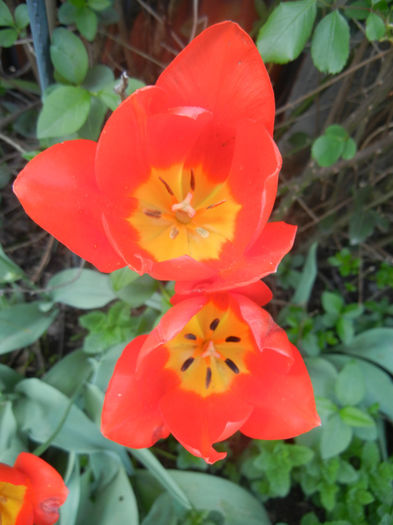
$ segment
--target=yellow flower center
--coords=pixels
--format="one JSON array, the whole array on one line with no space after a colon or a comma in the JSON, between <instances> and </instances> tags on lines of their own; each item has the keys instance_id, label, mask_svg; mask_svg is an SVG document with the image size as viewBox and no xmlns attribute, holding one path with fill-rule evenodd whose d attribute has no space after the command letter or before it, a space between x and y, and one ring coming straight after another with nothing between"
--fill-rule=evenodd
<instances>
[{"instance_id":1,"label":"yellow flower center","mask_svg":"<svg viewBox=\"0 0 393 525\"><path fill-rule=\"evenodd\" d=\"M203 397L228 390L236 376L249 373L245 361L246 352L255 351L255 343L249 327L230 306L224 309L209 301L186 325L180 333L167 343L166 347L169 351L169 358L166 364L166 368L173 370L180 376L181 386L184 390L194 391Z\"/></svg>"},{"instance_id":2,"label":"yellow flower center","mask_svg":"<svg viewBox=\"0 0 393 525\"><path fill-rule=\"evenodd\" d=\"M137 200L137 207L128 219L129 223L138 231L140 247L152 254L157 261L161 262L169 259L188 255L196 260L217 259L225 242L233 240L237 215L242 206L234 200L226 181L217 184L208 179L201 167L185 169L183 165L177 165L165 170L152 169L149 180L139 186L133 195Z\"/></svg>"},{"instance_id":3,"label":"yellow flower center","mask_svg":"<svg viewBox=\"0 0 393 525\"><path fill-rule=\"evenodd\" d=\"M26 486L22 485L15 485L11 483L0 481L0 525L14 525L20 512L23 502L26 490Z\"/></svg>"}]
</instances>

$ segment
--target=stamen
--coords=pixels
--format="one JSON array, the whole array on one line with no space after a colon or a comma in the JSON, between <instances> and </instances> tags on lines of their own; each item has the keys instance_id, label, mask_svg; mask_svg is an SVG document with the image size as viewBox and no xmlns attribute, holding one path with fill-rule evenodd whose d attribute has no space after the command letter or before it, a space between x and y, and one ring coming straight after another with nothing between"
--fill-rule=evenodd
<instances>
[{"instance_id":1,"label":"stamen","mask_svg":"<svg viewBox=\"0 0 393 525\"><path fill-rule=\"evenodd\" d=\"M157 210L145 209L147 210L143 210L143 213L148 216L154 218L160 218L162 214L162 212L158 210Z\"/></svg>"},{"instance_id":2,"label":"stamen","mask_svg":"<svg viewBox=\"0 0 393 525\"><path fill-rule=\"evenodd\" d=\"M225 363L235 374L239 374L240 372L239 368L237 366L231 359L227 358L225 361Z\"/></svg>"},{"instance_id":3,"label":"stamen","mask_svg":"<svg viewBox=\"0 0 393 525\"><path fill-rule=\"evenodd\" d=\"M236 336L229 336L224 340L227 342L240 342L241 340L241 338Z\"/></svg>"},{"instance_id":4,"label":"stamen","mask_svg":"<svg viewBox=\"0 0 393 525\"><path fill-rule=\"evenodd\" d=\"M196 213L195 209L191 206L191 201L193 196L192 192L189 192L186 196L183 201L172 205L171 210L175 212L180 211L186 213L190 218L194 217Z\"/></svg>"},{"instance_id":5,"label":"stamen","mask_svg":"<svg viewBox=\"0 0 393 525\"><path fill-rule=\"evenodd\" d=\"M192 358L191 356L190 358L186 359L182 365L181 367L181 371L184 372L190 367L194 360L193 356Z\"/></svg>"},{"instance_id":6,"label":"stamen","mask_svg":"<svg viewBox=\"0 0 393 525\"><path fill-rule=\"evenodd\" d=\"M190 175L190 187L191 191L194 191L195 189L195 177L194 172L191 168Z\"/></svg>"},{"instance_id":7,"label":"stamen","mask_svg":"<svg viewBox=\"0 0 393 525\"><path fill-rule=\"evenodd\" d=\"M211 209L216 207L226 202L227 201L223 200L217 203L213 204L212 204L206 207L206 209Z\"/></svg>"},{"instance_id":8,"label":"stamen","mask_svg":"<svg viewBox=\"0 0 393 525\"><path fill-rule=\"evenodd\" d=\"M206 389L208 389L211 383L212 376L212 372L210 367L207 367L206 373L205 384Z\"/></svg>"},{"instance_id":9,"label":"stamen","mask_svg":"<svg viewBox=\"0 0 393 525\"><path fill-rule=\"evenodd\" d=\"M201 227L197 227L195 231L203 238L208 238L210 234L207 230Z\"/></svg>"},{"instance_id":10,"label":"stamen","mask_svg":"<svg viewBox=\"0 0 393 525\"><path fill-rule=\"evenodd\" d=\"M216 330L217 327L219 323L219 319L217 318L215 318L210 324L210 326L209 326L212 331Z\"/></svg>"},{"instance_id":11,"label":"stamen","mask_svg":"<svg viewBox=\"0 0 393 525\"><path fill-rule=\"evenodd\" d=\"M178 236L179 232L179 231L176 227L172 227L172 228L169 235L172 240L176 238Z\"/></svg>"},{"instance_id":12,"label":"stamen","mask_svg":"<svg viewBox=\"0 0 393 525\"><path fill-rule=\"evenodd\" d=\"M197 339L195 335L191 333L188 333L184 335L185 338L189 340L195 340Z\"/></svg>"},{"instance_id":13,"label":"stamen","mask_svg":"<svg viewBox=\"0 0 393 525\"><path fill-rule=\"evenodd\" d=\"M170 195L174 196L174 194L172 190L169 185L163 178L159 177L159 179L164 185L166 189Z\"/></svg>"}]
</instances>

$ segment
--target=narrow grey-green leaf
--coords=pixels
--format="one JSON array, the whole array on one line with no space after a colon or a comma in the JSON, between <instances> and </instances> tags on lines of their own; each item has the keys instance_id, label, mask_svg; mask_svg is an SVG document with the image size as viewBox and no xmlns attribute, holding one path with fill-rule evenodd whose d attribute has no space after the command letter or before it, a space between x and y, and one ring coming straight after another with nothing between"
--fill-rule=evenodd
<instances>
[{"instance_id":1,"label":"narrow grey-green leaf","mask_svg":"<svg viewBox=\"0 0 393 525\"><path fill-rule=\"evenodd\" d=\"M306 305L310 297L312 290L317 274L317 263L316 259L317 247L317 243L313 243L309 249L305 263L301 274L299 283L296 289L293 297L292 302L296 304Z\"/></svg>"},{"instance_id":2,"label":"narrow grey-green leaf","mask_svg":"<svg viewBox=\"0 0 393 525\"><path fill-rule=\"evenodd\" d=\"M57 314L57 310L49 313L42 312L39 307L40 302L33 302L34 303L12 305L0 311L0 354L28 346L38 339L52 323Z\"/></svg>"},{"instance_id":3,"label":"narrow grey-green leaf","mask_svg":"<svg viewBox=\"0 0 393 525\"><path fill-rule=\"evenodd\" d=\"M297 58L302 51L311 33L316 14L316 4L315 0L298 0L291 2L282 2L272 12L266 22L262 27L257 38L257 46L265 62L286 63Z\"/></svg>"},{"instance_id":4,"label":"narrow grey-green leaf","mask_svg":"<svg viewBox=\"0 0 393 525\"><path fill-rule=\"evenodd\" d=\"M12 282L17 280L21 278L24 274L23 270L18 266L6 255L1 246L0 247L0 282L3 283Z\"/></svg>"},{"instance_id":5,"label":"narrow grey-green leaf","mask_svg":"<svg viewBox=\"0 0 393 525\"><path fill-rule=\"evenodd\" d=\"M37 134L38 138L60 137L73 134L80 129L87 119L90 107L90 95L86 90L80 87L66 86L60 86L53 90L44 100L43 108L39 116L37 126Z\"/></svg>"},{"instance_id":6,"label":"narrow grey-green leaf","mask_svg":"<svg viewBox=\"0 0 393 525\"><path fill-rule=\"evenodd\" d=\"M389 372L393 374L393 328L389 328L376 328L368 330L354 337L350 344L345 346L345 352L368 360L373 362L389 371Z\"/></svg>"},{"instance_id":7,"label":"narrow grey-green leaf","mask_svg":"<svg viewBox=\"0 0 393 525\"><path fill-rule=\"evenodd\" d=\"M52 42L50 48L50 54L52 62L55 68L65 79L74 84L80 84L85 78L88 68L88 57L87 52L81 40L71 32L63 28L56 28L52 35Z\"/></svg>"},{"instance_id":8,"label":"narrow grey-green leaf","mask_svg":"<svg viewBox=\"0 0 393 525\"><path fill-rule=\"evenodd\" d=\"M349 48L350 32L347 20L336 10L323 18L317 25L312 39L311 50L312 58L315 65L321 72L328 73L337 73L341 71L346 64L349 54Z\"/></svg>"}]
</instances>

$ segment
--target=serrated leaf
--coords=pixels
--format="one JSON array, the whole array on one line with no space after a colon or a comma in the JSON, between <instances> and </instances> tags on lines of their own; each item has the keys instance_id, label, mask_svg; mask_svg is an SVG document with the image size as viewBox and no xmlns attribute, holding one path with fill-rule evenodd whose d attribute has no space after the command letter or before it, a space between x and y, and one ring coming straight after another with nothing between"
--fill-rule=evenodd
<instances>
[{"instance_id":1,"label":"serrated leaf","mask_svg":"<svg viewBox=\"0 0 393 525\"><path fill-rule=\"evenodd\" d=\"M259 32L256 43L264 61L269 62L282 63L286 63L297 58L302 51L309 37L310 37L316 14L316 4L315 0L298 0L291 2L282 2L275 8Z\"/></svg>"},{"instance_id":2,"label":"serrated leaf","mask_svg":"<svg viewBox=\"0 0 393 525\"><path fill-rule=\"evenodd\" d=\"M343 405L355 405L362 401L366 392L365 383L363 373L356 360L352 360L344 366L338 375L335 386L335 393L339 402Z\"/></svg>"},{"instance_id":3,"label":"serrated leaf","mask_svg":"<svg viewBox=\"0 0 393 525\"><path fill-rule=\"evenodd\" d=\"M51 92L44 100L43 108L39 116L37 126L37 134L38 138L60 137L73 134L80 129L87 119L90 107L90 94L84 89L80 87L66 86L60 86Z\"/></svg>"},{"instance_id":4,"label":"serrated leaf","mask_svg":"<svg viewBox=\"0 0 393 525\"><path fill-rule=\"evenodd\" d=\"M366 35L369 41L381 40L386 34L386 29L385 24L382 18L375 13L371 12L368 16L366 22Z\"/></svg>"},{"instance_id":5,"label":"serrated leaf","mask_svg":"<svg viewBox=\"0 0 393 525\"><path fill-rule=\"evenodd\" d=\"M12 15L8 7L4 1L0 0L0 26L11 26L15 23L14 22Z\"/></svg>"},{"instance_id":6,"label":"serrated leaf","mask_svg":"<svg viewBox=\"0 0 393 525\"><path fill-rule=\"evenodd\" d=\"M346 64L349 54L349 48L350 32L348 23L344 17L336 10L326 16L318 23L313 35L311 47L312 58L315 65L322 73L337 73L341 71Z\"/></svg>"},{"instance_id":7,"label":"serrated leaf","mask_svg":"<svg viewBox=\"0 0 393 525\"><path fill-rule=\"evenodd\" d=\"M349 406L341 409L340 412L340 416L343 422L350 426L355 427L374 427L375 423L371 416L362 410L356 407Z\"/></svg>"},{"instance_id":8,"label":"serrated leaf","mask_svg":"<svg viewBox=\"0 0 393 525\"><path fill-rule=\"evenodd\" d=\"M16 25L18 28L20 30L24 29L29 23L29 18L27 6L26 4L21 4L16 7L16 8L14 12L15 21Z\"/></svg>"},{"instance_id":9,"label":"serrated leaf","mask_svg":"<svg viewBox=\"0 0 393 525\"><path fill-rule=\"evenodd\" d=\"M50 54L52 62L55 68L65 79L74 84L81 84L85 78L88 68L88 56L85 47L80 39L71 32L63 28L56 28L52 35L52 42L50 48Z\"/></svg>"},{"instance_id":10,"label":"serrated leaf","mask_svg":"<svg viewBox=\"0 0 393 525\"><path fill-rule=\"evenodd\" d=\"M61 271L53 276L48 283L49 292L53 300L59 302L78 308L86 309L91 308L96 308L104 306L114 299L115 295L110 285L108 276L92 270L85 269L81 270L76 268Z\"/></svg>"},{"instance_id":11,"label":"serrated leaf","mask_svg":"<svg viewBox=\"0 0 393 525\"><path fill-rule=\"evenodd\" d=\"M322 425L321 434L320 449L322 458L327 459L337 455L347 448L352 438L352 429L341 419L340 414L334 414L323 427Z\"/></svg>"},{"instance_id":12,"label":"serrated leaf","mask_svg":"<svg viewBox=\"0 0 393 525\"><path fill-rule=\"evenodd\" d=\"M75 20L78 31L89 41L93 41L96 35L98 23L97 16L89 7L85 6L78 10L75 16Z\"/></svg>"}]
</instances>

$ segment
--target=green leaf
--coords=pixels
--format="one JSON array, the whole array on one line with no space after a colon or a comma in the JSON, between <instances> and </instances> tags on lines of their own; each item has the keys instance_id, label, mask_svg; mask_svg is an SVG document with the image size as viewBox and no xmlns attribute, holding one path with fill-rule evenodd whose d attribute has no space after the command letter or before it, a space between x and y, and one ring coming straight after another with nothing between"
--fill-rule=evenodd
<instances>
[{"instance_id":1,"label":"green leaf","mask_svg":"<svg viewBox=\"0 0 393 525\"><path fill-rule=\"evenodd\" d=\"M44 333L54 320L57 314L57 309L49 313L45 313L40 310L40 302L32 302L34 303L12 305L0 311L0 354L28 346L34 342Z\"/></svg>"},{"instance_id":2,"label":"green leaf","mask_svg":"<svg viewBox=\"0 0 393 525\"><path fill-rule=\"evenodd\" d=\"M289 445L288 450L289 456L292 466L300 466L309 463L313 459L314 455L314 451L307 447L299 445Z\"/></svg>"},{"instance_id":3,"label":"green leaf","mask_svg":"<svg viewBox=\"0 0 393 525\"><path fill-rule=\"evenodd\" d=\"M386 368L391 373L393 373L393 328L374 328L362 333L354 338L350 344L345 346L345 353L358 356L376 363L378 366Z\"/></svg>"},{"instance_id":4,"label":"green leaf","mask_svg":"<svg viewBox=\"0 0 393 525\"><path fill-rule=\"evenodd\" d=\"M5 2L2 0L0 0L0 26L12 26L14 23L14 21L11 13Z\"/></svg>"},{"instance_id":5,"label":"green leaf","mask_svg":"<svg viewBox=\"0 0 393 525\"><path fill-rule=\"evenodd\" d=\"M328 126L325 131L325 134L329 136L334 137L338 139L343 141L347 140L348 136L348 134L346 130L340 125L335 124Z\"/></svg>"},{"instance_id":6,"label":"green leaf","mask_svg":"<svg viewBox=\"0 0 393 525\"><path fill-rule=\"evenodd\" d=\"M323 18L318 24L316 28L312 39L311 50L312 58L315 65L321 72L328 73L337 73L341 71L345 65L349 55L349 48L350 32L348 23L344 17L336 10Z\"/></svg>"},{"instance_id":7,"label":"green leaf","mask_svg":"<svg viewBox=\"0 0 393 525\"><path fill-rule=\"evenodd\" d=\"M87 0L87 3L90 8L97 11L102 11L108 8L111 4L111 0Z\"/></svg>"},{"instance_id":8,"label":"green leaf","mask_svg":"<svg viewBox=\"0 0 393 525\"><path fill-rule=\"evenodd\" d=\"M167 493L163 493L157 498L156 498L147 515L143 520L142 525L177 525L178 523L175 510L174 508L173 501Z\"/></svg>"},{"instance_id":9,"label":"green leaf","mask_svg":"<svg viewBox=\"0 0 393 525\"><path fill-rule=\"evenodd\" d=\"M357 151L357 146L355 140L350 137L349 137L345 143L344 145L344 149L342 153L342 158L346 160L348 160L352 159L355 155Z\"/></svg>"},{"instance_id":10,"label":"green leaf","mask_svg":"<svg viewBox=\"0 0 393 525\"><path fill-rule=\"evenodd\" d=\"M72 451L83 454L104 449L119 450L120 446L104 438L99 429L70 399L48 384L35 378L21 380L14 390L22 396L15 403L16 408L15 413L20 426L24 432L28 433L31 439L40 443L46 442L58 430L57 434L53 437L52 444L67 451Z\"/></svg>"},{"instance_id":11,"label":"green leaf","mask_svg":"<svg viewBox=\"0 0 393 525\"><path fill-rule=\"evenodd\" d=\"M54 275L48 282L51 298L55 301L79 308L85 309L101 307L115 299L115 295L111 288L108 276L92 270L75 268L62 271Z\"/></svg>"},{"instance_id":12,"label":"green leaf","mask_svg":"<svg viewBox=\"0 0 393 525\"><path fill-rule=\"evenodd\" d=\"M259 502L249 493L241 487L225 479L202 473L178 471L169 471L171 476L182 488L195 508L210 510L216 510L222 513L225 517L225 525L270 525L270 521L266 512Z\"/></svg>"},{"instance_id":13,"label":"green leaf","mask_svg":"<svg viewBox=\"0 0 393 525\"><path fill-rule=\"evenodd\" d=\"M158 283L148 275L144 275L139 277L134 281L116 292L117 297L121 299L125 302L132 307L136 307L140 306L146 302L152 295L156 289Z\"/></svg>"},{"instance_id":14,"label":"green leaf","mask_svg":"<svg viewBox=\"0 0 393 525\"><path fill-rule=\"evenodd\" d=\"M92 361L88 359L88 357L81 349L70 353L54 365L42 378L46 383L54 387L65 395L71 397L82 383L84 383L94 369Z\"/></svg>"},{"instance_id":15,"label":"green leaf","mask_svg":"<svg viewBox=\"0 0 393 525\"><path fill-rule=\"evenodd\" d=\"M349 5L345 7L345 15L349 18L358 20L362 20L366 19L370 11L370 7L371 5L369 0L357 0Z\"/></svg>"},{"instance_id":16,"label":"green leaf","mask_svg":"<svg viewBox=\"0 0 393 525\"><path fill-rule=\"evenodd\" d=\"M29 20L28 9L26 4L21 4L16 7L16 8L14 12L15 22L18 29L21 30L27 27L30 21Z\"/></svg>"},{"instance_id":17,"label":"green leaf","mask_svg":"<svg viewBox=\"0 0 393 525\"><path fill-rule=\"evenodd\" d=\"M76 13L75 20L78 31L89 41L93 41L96 35L98 23L97 16L89 7L85 6L78 9Z\"/></svg>"},{"instance_id":18,"label":"green leaf","mask_svg":"<svg viewBox=\"0 0 393 525\"><path fill-rule=\"evenodd\" d=\"M335 393L339 402L343 405L355 405L361 402L365 395L366 391L364 377L363 373L357 361L358 360L350 360L343 368L338 375L335 386Z\"/></svg>"},{"instance_id":19,"label":"green leaf","mask_svg":"<svg viewBox=\"0 0 393 525\"><path fill-rule=\"evenodd\" d=\"M69 478L65 480L69 492L66 500L59 510L60 510L60 518L59 525L75 525L76 519L77 517L80 499L80 474L79 465L77 461L74 462L74 467ZM74 454L69 455L69 459L75 457Z\"/></svg>"},{"instance_id":20,"label":"green leaf","mask_svg":"<svg viewBox=\"0 0 393 525\"><path fill-rule=\"evenodd\" d=\"M78 134L81 138L83 138L96 141L98 138L101 132L107 111L107 108L103 102L99 98L95 97L91 97L90 110L87 119L81 128L79 129Z\"/></svg>"},{"instance_id":21,"label":"green leaf","mask_svg":"<svg viewBox=\"0 0 393 525\"><path fill-rule=\"evenodd\" d=\"M345 344L349 344L352 340L354 336L354 330L353 321L345 317L340 317L340 318L337 322L336 327L337 333L340 338L341 341Z\"/></svg>"},{"instance_id":22,"label":"green leaf","mask_svg":"<svg viewBox=\"0 0 393 525\"><path fill-rule=\"evenodd\" d=\"M317 243L313 243L310 248L308 252L307 256L300 278L299 283L292 299L293 303L302 305L306 305L310 297L312 290L317 274L317 262L316 258L317 250Z\"/></svg>"},{"instance_id":23,"label":"green leaf","mask_svg":"<svg viewBox=\"0 0 393 525\"><path fill-rule=\"evenodd\" d=\"M76 15L77 9L76 7L69 2L63 2L58 10L58 17L61 24L68 25L74 23Z\"/></svg>"},{"instance_id":24,"label":"green leaf","mask_svg":"<svg viewBox=\"0 0 393 525\"><path fill-rule=\"evenodd\" d=\"M374 427L375 423L372 417L361 409L352 406L348 406L341 409L339 413L341 418L343 422L350 426L355 427Z\"/></svg>"},{"instance_id":25,"label":"green leaf","mask_svg":"<svg viewBox=\"0 0 393 525\"><path fill-rule=\"evenodd\" d=\"M312 382L315 396L330 398L338 375L335 367L326 359L319 357L310 357L305 360Z\"/></svg>"},{"instance_id":26,"label":"green leaf","mask_svg":"<svg viewBox=\"0 0 393 525\"><path fill-rule=\"evenodd\" d=\"M257 46L265 62L286 63L297 58L303 50L306 43L311 34L312 29L315 19L317 9L315 0L298 0L291 2L282 2L275 8L259 32L257 39Z\"/></svg>"},{"instance_id":27,"label":"green leaf","mask_svg":"<svg viewBox=\"0 0 393 525\"><path fill-rule=\"evenodd\" d=\"M90 95L86 90L80 87L66 86L58 86L49 95L44 98L43 108L39 116L37 126L37 134L38 138L60 137L72 134L80 129L87 119L90 107Z\"/></svg>"},{"instance_id":28,"label":"green leaf","mask_svg":"<svg viewBox=\"0 0 393 525\"><path fill-rule=\"evenodd\" d=\"M6 255L1 246L0 247L0 283L8 283L16 281L20 279L24 274L23 270L18 266Z\"/></svg>"},{"instance_id":29,"label":"green leaf","mask_svg":"<svg viewBox=\"0 0 393 525\"><path fill-rule=\"evenodd\" d=\"M371 12L368 16L366 22L366 35L369 41L381 40L386 34L386 29L385 24L382 18L375 13Z\"/></svg>"},{"instance_id":30,"label":"green leaf","mask_svg":"<svg viewBox=\"0 0 393 525\"><path fill-rule=\"evenodd\" d=\"M4 47L5 48L13 46L18 37L18 34L16 30L12 28L8 29L4 29L0 30L0 47Z\"/></svg>"},{"instance_id":31,"label":"green leaf","mask_svg":"<svg viewBox=\"0 0 393 525\"><path fill-rule=\"evenodd\" d=\"M352 429L341 419L340 414L334 414L322 428L321 431L321 435L320 448L322 459L327 459L337 455L348 447L352 438Z\"/></svg>"},{"instance_id":32,"label":"green leaf","mask_svg":"<svg viewBox=\"0 0 393 525\"><path fill-rule=\"evenodd\" d=\"M322 135L315 140L312 146L311 152L312 156L321 167L325 167L333 165L340 157L344 149L344 142L336 137L331 135Z\"/></svg>"},{"instance_id":33,"label":"green leaf","mask_svg":"<svg viewBox=\"0 0 393 525\"><path fill-rule=\"evenodd\" d=\"M117 292L128 285L133 282L140 277L139 274L133 271L129 267L125 267L111 273L110 278L112 286L115 292Z\"/></svg>"},{"instance_id":34,"label":"green leaf","mask_svg":"<svg viewBox=\"0 0 393 525\"><path fill-rule=\"evenodd\" d=\"M17 383L24 377L16 372L11 368L5 365L0 363L0 393L7 391L12 391Z\"/></svg>"},{"instance_id":35,"label":"green leaf","mask_svg":"<svg viewBox=\"0 0 393 525\"><path fill-rule=\"evenodd\" d=\"M89 70L83 84L84 87L93 94L98 94L102 90L108 88L113 88L114 83L115 81L113 73L111 69L104 65L98 64Z\"/></svg>"},{"instance_id":36,"label":"green leaf","mask_svg":"<svg viewBox=\"0 0 393 525\"><path fill-rule=\"evenodd\" d=\"M330 314L339 315L342 310L344 305L344 301L342 297L336 293L326 291L322 293L321 299L322 305L325 311Z\"/></svg>"},{"instance_id":37,"label":"green leaf","mask_svg":"<svg viewBox=\"0 0 393 525\"><path fill-rule=\"evenodd\" d=\"M52 38L52 42L50 48L50 54L52 62L56 70L63 77L71 83L76 84L81 84L85 78L88 68L88 57L87 52L81 40L71 32L63 28L57 28L53 31Z\"/></svg>"},{"instance_id":38,"label":"green leaf","mask_svg":"<svg viewBox=\"0 0 393 525\"><path fill-rule=\"evenodd\" d=\"M359 477L359 473L350 463L346 461L341 459L340 461L340 465L337 477L337 481L344 484L351 484L357 481Z\"/></svg>"},{"instance_id":39,"label":"green leaf","mask_svg":"<svg viewBox=\"0 0 393 525\"><path fill-rule=\"evenodd\" d=\"M349 229L350 245L356 245L364 241L373 233L374 229L378 222L378 214L373 210L366 210L360 206L356 206L350 217Z\"/></svg>"}]
</instances>

